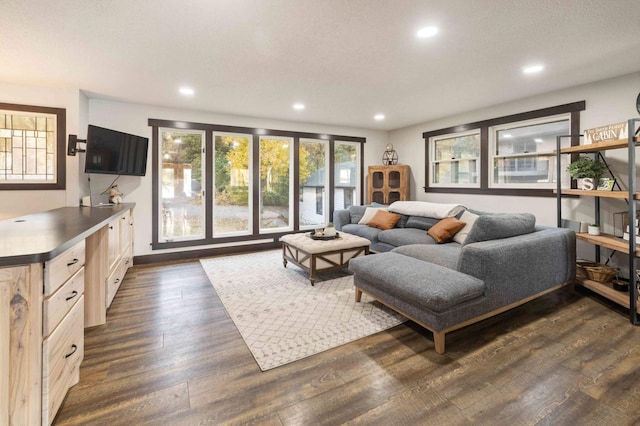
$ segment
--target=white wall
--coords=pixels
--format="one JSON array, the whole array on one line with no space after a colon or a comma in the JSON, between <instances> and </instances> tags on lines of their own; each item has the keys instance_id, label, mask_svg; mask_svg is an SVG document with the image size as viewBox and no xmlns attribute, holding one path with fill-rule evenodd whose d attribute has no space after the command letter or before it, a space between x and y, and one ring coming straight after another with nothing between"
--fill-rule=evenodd
<instances>
[{"instance_id":1,"label":"white wall","mask_svg":"<svg viewBox=\"0 0 640 426\"><path fill-rule=\"evenodd\" d=\"M151 129L148 125L148 119L162 119L235 126L316 133L326 133L335 135L365 137L367 141L364 145L364 164L378 164L377 160L388 142L388 132L380 131L306 123L281 121L165 108L104 100L89 100L89 123L95 125L151 138ZM118 180L119 190L124 193L124 202L136 202L134 217L135 223L134 256L148 255L173 251L183 251L216 246L200 246L189 249L158 250L152 251L150 246L152 231L151 225L152 211L152 160L150 147L146 177L121 176ZM93 194L107 188L114 177L109 175L99 175L91 174L91 186ZM83 196L88 194L85 178L82 177Z\"/></svg>"},{"instance_id":2,"label":"white wall","mask_svg":"<svg viewBox=\"0 0 640 426\"><path fill-rule=\"evenodd\" d=\"M78 176L78 157L72 157L66 156L66 189L51 191L0 191L0 196L3 200L0 204L0 220L61 207L79 205ZM81 105L81 100L84 96L76 89L61 89L27 86L4 83L0 82L0 102L27 105L60 108L66 108L67 123L67 133L77 134L80 127L79 121Z\"/></svg>"},{"instance_id":3,"label":"white wall","mask_svg":"<svg viewBox=\"0 0 640 426\"><path fill-rule=\"evenodd\" d=\"M398 153L400 162L411 166L412 174L411 185L412 199L439 202L460 202L478 210L513 212L529 212L536 215L538 223L556 226L556 199L543 197L525 197L426 193L422 190L425 185L425 143L421 133L453 126L584 100L586 101L586 110L581 113L581 130L626 120L638 116L635 106L637 96L640 91L640 72L630 75L542 95L427 122L390 132L389 139ZM563 217L572 218L576 220L590 221L593 215L593 200L585 199L564 199L563 204ZM626 153L610 151L606 153L607 159L612 158L615 165L626 175ZM625 203L621 201L612 207L615 211L625 210ZM608 210L603 202L602 212ZM603 216L603 220L613 219Z\"/></svg>"}]
</instances>

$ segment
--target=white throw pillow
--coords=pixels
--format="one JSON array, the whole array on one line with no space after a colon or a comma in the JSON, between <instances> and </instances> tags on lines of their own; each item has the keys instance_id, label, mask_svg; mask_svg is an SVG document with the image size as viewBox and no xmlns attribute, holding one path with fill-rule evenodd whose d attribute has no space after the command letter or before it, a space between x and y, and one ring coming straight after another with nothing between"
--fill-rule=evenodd
<instances>
[{"instance_id":1,"label":"white throw pillow","mask_svg":"<svg viewBox=\"0 0 640 426\"><path fill-rule=\"evenodd\" d=\"M466 224L459 232L454 235L453 240L459 244L463 244L473 225L476 220L479 216L466 210L465 210L459 220L466 223Z\"/></svg>"},{"instance_id":2,"label":"white throw pillow","mask_svg":"<svg viewBox=\"0 0 640 426\"><path fill-rule=\"evenodd\" d=\"M362 218L358 223L359 224L367 225L379 210L387 211L387 208L386 208L367 207L364 214Z\"/></svg>"}]
</instances>

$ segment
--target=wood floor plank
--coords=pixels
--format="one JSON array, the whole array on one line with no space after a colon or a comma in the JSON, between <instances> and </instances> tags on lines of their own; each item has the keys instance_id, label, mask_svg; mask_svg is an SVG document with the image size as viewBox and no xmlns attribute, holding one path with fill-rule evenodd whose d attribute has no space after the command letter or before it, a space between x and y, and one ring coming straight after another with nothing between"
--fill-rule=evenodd
<instances>
[{"instance_id":1,"label":"wood floor plank","mask_svg":"<svg viewBox=\"0 0 640 426\"><path fill-rule=\"evenodd\" d=\"M163 419L172 413L189 407L188 389L186 383L180 383L176 385L147 393L141 393L133 397L110 404L105 404L93 408L89 411L78 411L75 417L61 418L57 424L112 424L163 424Z\"/></svg>"},{"instance_id":2,"label":"wood floor plank","mask_svg":"<svg viewBox=\"0 0 640 426\"><path fill-rule=\"evenodd\" d=\"M560 369L552 374L542 377L526 371L497 386L493 392L485 394L483 398L463 410L464 415L476 424L494 424L511 425L516 424L535 425L556 408L564 403L571 394L578 392L580 387L588 383L588 379L577 374L567 369Z\"/></svg>"},{"instance_id":3,"label":"wood floor plank","mask_svg":"<svg viewBox=\"0 0 640 426\"><path fill-rule=\"evenodd\" d=\"M135 266L130 269L107 314L107 324L85 330L85 355L79 384L71 388L53 424L60 425L221 425L303 425L312 424L435 425L516 424L521 425L631 424L640 417L640 392L636 391L640 378L640 329L631 325L626 317L597 300L574 291L562 289L490 319L448 334L446 354L435 353L432 334L411 322L304 359L262 373L197 261Z\"/></svg>"},{"instance_id":4,"label":"wood floor plank","mask_svg":"<svg viewBox=\"0 0 640 426\"><path fill-rule=\"evenodd\" d=\"M636 343L636 347L626 352L620 353L620 357L606 370L589 385L585 387L584 392L590 396L624 413L631 415L637 415L640 408L640 389L638 385L640 382L640 348Z\"/></svg>"},{"instance_id":5,"label":"wood floor plank","mask_svg":"<svg viewBox=\"0 0 640 426\"><path fill-rule=\"evenodd\" d=\"M427 426L431 425L438 426L444 425L451 426L470 426L474 424L462 414L460 409L429 386L420 386L394 396L384 403L365 413L347 422L348 425L420 425Z\"/></svg>"},{"instance_id":6,"label":"wood floor plank","mask_svg":"<svg viewBox=\"0 0 640 426\"><path fill-rule=\"evenodd\" d=\"M614 426L638 425L638 416L630 416L587 395L582 392L576 392L569 397L566 402L559 406L552 412L539 422L542 425L608 425Z\"/></svg>"}]
</instances>

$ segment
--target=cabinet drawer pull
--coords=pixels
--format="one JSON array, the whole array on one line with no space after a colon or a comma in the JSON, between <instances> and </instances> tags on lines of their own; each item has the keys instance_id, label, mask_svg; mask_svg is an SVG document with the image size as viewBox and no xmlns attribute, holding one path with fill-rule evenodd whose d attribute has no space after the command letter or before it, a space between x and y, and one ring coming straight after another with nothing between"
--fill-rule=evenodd
<instances>
[{"instance_id":1,"label":"cabinet drawer pull","mask_svg":"<svg viewBox=\"0 0 640 426\"><path fill-rule=\"evenodd\" d=\"M118 279L116 279L114 280L114 284L118 284L120 281L119 277Z\"/></svg>"},{"instance_id":2,"label":"cabinet drawer pull","mask_svg":"<svg viewBox=\"0 0 640 426\"><path fill-rule=\"evenodd\" d=\"M68 297L64 300L68 301L74 298L78 295L78 292L74 290L73 292L72 290L71 296Z\"/></svg>"},{"instance_id":3,"label":"cabinet drawer pull","mask_svg":"<svg viewBox=\"0 0 640 426\"><path fill-rule=\"evenodd\" d=\"M65 358L67 358L71 356L77 351L78 347L74 344L73 343L71 347L73 351L65 355Z\"/></svg>"},{"instance_id":4,"label":"cabinet drawer pull","mask_svg":"<svg viewBox=\"0 0 640 426\"><path fill-rule=\"evenodd\" d=\"M67 263L67 266L71 266L79 262L79 259L75 258L69 263Z\"/></svg>"}]
</instances>

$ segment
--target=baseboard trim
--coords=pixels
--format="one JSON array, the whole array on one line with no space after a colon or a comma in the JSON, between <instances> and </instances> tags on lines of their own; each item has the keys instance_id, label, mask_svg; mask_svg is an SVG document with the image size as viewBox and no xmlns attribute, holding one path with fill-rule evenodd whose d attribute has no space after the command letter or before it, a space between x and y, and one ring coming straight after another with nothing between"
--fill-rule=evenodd
<instances>
[{"instance_id":1,"label":"baseboard trim","mask_svg":"<svg viewBox=\"0 0 640 426\"><path fill-rule=\"evenodd\" d=\"M208 257L222 255L240 254L277 249L281 249L281 244L278 240L277 242L223 247L191 250L178 252L162 253L140 256L134 256L133 261L133 265L138 265L156 263L177 261L194 260L204 257Z\"/></svg>"}]
</instances>

